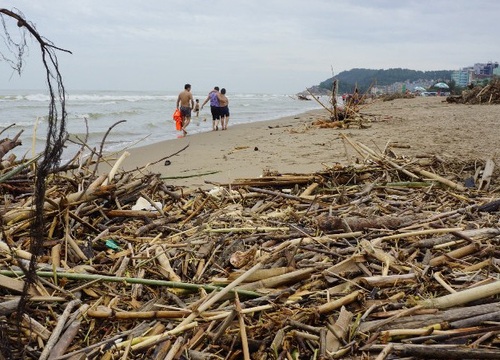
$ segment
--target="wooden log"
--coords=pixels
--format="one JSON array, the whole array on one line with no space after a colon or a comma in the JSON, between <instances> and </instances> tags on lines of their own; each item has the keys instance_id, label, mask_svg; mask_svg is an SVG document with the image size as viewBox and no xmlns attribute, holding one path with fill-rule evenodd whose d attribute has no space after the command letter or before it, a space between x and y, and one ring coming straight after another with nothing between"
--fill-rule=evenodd
<instances>
[{"instance_id":1,"label":"wooden log","mask_svg":"<svg viewBox=\"0 0 500 360\"><path fill-rule=\"evenodd\" d=\"M415 217L401 217L387 216L366 218L356 217L343 218L324 214L317 217L318 227L323 231L328 232L340 230L343 230L347 232L352 232L361 231L369 229L397 229L406 226L415 222Z\"/></svg>"},{"instance_id":2,"label":"wooden log","mask_svg":"<svg viewBox=\"0 0 500 360\"><path fill-rule=\"evenodd\" d=\"M13 279L7 276L3 275L0 274L0 287L3 288L13 291L17 293L22 293L25 285L25 282L22 280ZM33 295L39 295L35 289L31 288L28 290L28 294Z\"/></svg>"}]
</instances>

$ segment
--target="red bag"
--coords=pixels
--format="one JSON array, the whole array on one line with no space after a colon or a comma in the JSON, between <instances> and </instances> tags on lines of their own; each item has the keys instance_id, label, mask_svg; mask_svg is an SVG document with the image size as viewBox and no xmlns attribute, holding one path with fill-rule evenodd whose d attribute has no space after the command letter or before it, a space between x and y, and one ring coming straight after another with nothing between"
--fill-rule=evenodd
<instances>
[{"instance_id":1,"label":"red bag","mask_svg":"<svg viewBox=\"0 0 500 360\"><path fill-rule=\"evenodd\" d=\"M180 109L177 108L174 113L173 115L173 119L176 123L176 130L181 130L182 128L182 115Z\"/></svg>"}]
</instances>

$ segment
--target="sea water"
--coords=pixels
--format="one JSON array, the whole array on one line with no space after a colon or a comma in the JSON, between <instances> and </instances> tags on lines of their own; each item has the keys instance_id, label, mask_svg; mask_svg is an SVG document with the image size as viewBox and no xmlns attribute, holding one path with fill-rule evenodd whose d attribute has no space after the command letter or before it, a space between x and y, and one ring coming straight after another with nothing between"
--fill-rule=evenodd
<instances>
[{"instance_id":1,"label":"sea water","mask_svg":"<svg viewBox=\"0 0 500 360\"><path fill-rule=\"evenodd\" d=\"M89 148L99 149L103 142L105 152L119 151L127 148L147 145L165 140L178 138L182 133L175 129L175 123L172 118L176 103L178 92L107 91L67 91L65 105L67 114L66 121L66 129L72 142L68 142L64 155L69 158L81 147L75 143L86 143ZM50 99L48 92L28 90L0 90L0 139L12 138L23 129L21 137L22 145L10 151L18 156L30 156L42 152L45 146ZM290 116L321 107L319 103L313 100L309 101L299 100L294 95L280 94L262 94L228 93L230 113L229 130L232 125L271 120L286 116ZM186 131L190 134L212 131L212 120L208 102L197 118L193 112L192 120ZM208 94L193 92L194 98L199 100L201 106ZM327 106L328 98L321 100Z\"/></svg>"}]
</instances>

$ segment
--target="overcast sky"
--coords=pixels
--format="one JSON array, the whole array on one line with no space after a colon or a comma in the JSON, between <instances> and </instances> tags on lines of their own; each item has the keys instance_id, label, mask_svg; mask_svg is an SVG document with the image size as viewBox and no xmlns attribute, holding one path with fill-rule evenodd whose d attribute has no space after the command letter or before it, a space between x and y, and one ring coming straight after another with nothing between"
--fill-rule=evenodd
<instances>
[{"instance_id":1,"label":"overcast sky","mask_svg":"<svg viewBox=\"0 0 500 360\"><path fill-rule=\"evenodd\" d=\"M185 83L191 83L195 91L208 91L215 85L226 87L228 91L290 94L299 92L340 72L354 68L384 69L403 68L418 70L453 70L479 62L500 61L500 47L498 43L500 32L500 0L421 0L417 1L365 0L124 0L22 0L10 1L0 0L0 8L19 9L28 21L33 23L39 33L59 47L70 50L73 54L57 53L66 88L74 90L181 90ZM30 49L22 76L15 75L5 61L0 61L0 89L45 89L45 83L41 68L40 52L35 42L29 40ZM4 42L0 40L0 53L4 52Z\"/></svg>"}]
</instances>

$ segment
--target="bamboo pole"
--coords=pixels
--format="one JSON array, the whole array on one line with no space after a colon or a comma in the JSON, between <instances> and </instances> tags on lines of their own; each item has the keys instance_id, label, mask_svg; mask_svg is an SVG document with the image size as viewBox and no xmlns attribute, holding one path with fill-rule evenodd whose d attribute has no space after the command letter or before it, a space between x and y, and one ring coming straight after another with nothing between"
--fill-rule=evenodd
<instances>
[{"instance_id":1,"label":"bamboo pole","mask_svg":"<svg viewBox=\"0 0 500 360\"><path fill-rule=\"evenodd\" d=\"M341 307L356 301L361 294L361 291L357 290L356 290L351 293L345 296L331 302L326 303L316 307L316 311L320 314L325 314L330 313L335 310Z\"/></svg>"},{"instance_id":2,"label":"bamboo pole","mask_svg":"<svg viewBox=\"0 0 500 360\"><path fill-rule=\"evenodd\" d=\"M163 286L171 288L176 288L190 290L198 290L203 289L209 291L226 290L226 293L231 292L238 292L241 296L260 297L260 294L250 291L234 289L235 285L229 289L211 285L202 285L179 282L138 278L109 276L93 274L73 273L65 272L37 271L36 274L41 277L52 277L55 275L59 278L64 278L72 280L95 280L107 282L120 282L134 284L139 284L155 286ZM25 274L21 271L0 270L0 275L11 276L22 276ZM243 278L238 284L244 280Z\"/></svg>"},{"instance_id":3,"label":"bamboo pole","mask_svg":"<svg viewBox=\"0 0 500 360\"><path fill-rule=\"evenodd\" d=\"M443 177L423 169L416 168L414 171L423 176L429 179L435 180L447 186L459 191L466 191L467 189L465 186L461 185Z\"/></svg>"},{"instance_id":4,"label":"bamboo pole","mask_svg":"<svg viewBox=\"0 0 500 360\"><path fill-rule=\"evenodd\" d=\"M425 300L420 302L421 305L426 308L431 308L444 309L460 305L481 299L500 294L500 281L495 281L495 282L484 285L466 289L462 291L439 297Z\"/></svg>"}]
</instances>

